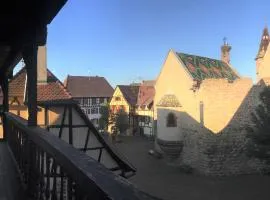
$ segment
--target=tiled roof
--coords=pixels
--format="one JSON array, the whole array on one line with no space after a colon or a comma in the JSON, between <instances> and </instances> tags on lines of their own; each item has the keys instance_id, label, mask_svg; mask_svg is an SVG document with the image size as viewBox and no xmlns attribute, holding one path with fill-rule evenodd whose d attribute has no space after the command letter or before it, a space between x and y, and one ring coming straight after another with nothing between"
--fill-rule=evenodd
<instances>
[{"instance_id":1,"label":"tiled roof","mask_svg":"<svg viewBox=\"0 0 270 200\"><path fill-rule=\"evenodd\" d=\"M74 97L112 97L113 93L113 89L106 79L104 77L92 76L68 76L65 81L65 85L68 90L72 95Z\"/></svg>"},{"instance_id":2,"label":"tiled roof","mask_svg":"<svg viewBox=\"0 0 270 200\"><path fill-rule=\"evenodd\" d=\"M48 70L47 71L47 84L37 86L37 101L40 102L49 102L53 103L54 101L57 102L69 100L73 100L70 94L65 88L63 84ZM26 74L26 70L27 69L23 68L10 80L9 85L9 96L11 97L15 97L15 96L19 97L23 97L25 92Z\"/></svg>"},{"instance_id":3,"label":"tiled roof","mask_svg":"<svg viewBox=\"0 0 270 200\"><path fill-rule=\"evenodd\" d=\"M143 84L139 87L139 91L138 95L137 104L139 106L147 106L153 102L154 96L155 94L155 90L154 86L149 86L148 83L144 84L144 81Z\"/></svg>"},{"instance_id":4,"label":"tiled roof","mask_svg":"<svg viewBox=\"0 0 270 200\"><path fill-rule=\"evenodd\" d=\"M23 97L24 95L26 75L26 70L27 69L23 68L10 80L9 85L9 97Z\"/></svg>"},{"instance_id":5,"label":"tiled roof","mask_svg":"<svg viewBox=\"0 0 270 200\"><path fill-rule=\"evenodd\" d=\"M164 107L181 107L181 105L179 101L175 95L171 94L166 94L168 95L164 95L158 103L157 106Z\"/></svg>"},{"instance_id":6,"label":"tiled roof","mask_svg":"<svg viewBox=\"0 0 270 200\"><path fill-rule=\"evenodd\" d=\"M190 73L194 79L199 80L203 80L207 78L225 78L229 80L234 80L238 78L240 78L239 77L233 69L226 63L220 60L212 59L210 58L193 55L186 54L182 53L177 53L178 56L182 61L186 67L186 68Z\"/></svg>"},{"instance_id":7,"label":"tiled roof","mask_svg":"<svg viewBox=\"0 0 270 200\"><path fill-rule=\"evenodd\" d=\"M118 85L117 87L119 88L122 93L124 97L130 105L135 106L137 102L138 94L139 90L139 86L131 85Z\"/></svg>"}]
</instances>

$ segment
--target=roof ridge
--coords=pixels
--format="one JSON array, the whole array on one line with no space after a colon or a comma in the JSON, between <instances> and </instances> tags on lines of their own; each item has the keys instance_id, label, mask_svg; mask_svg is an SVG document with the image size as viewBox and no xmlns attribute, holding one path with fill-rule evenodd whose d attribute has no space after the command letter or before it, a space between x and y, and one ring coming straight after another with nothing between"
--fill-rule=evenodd
<instances>
[{"instance_id":1,"label":"roof ridge","mask_svg":"<svg viewBox=\"0 0 270 200\"><path fill-rule=\"evenodd\" d=\"M10 82L11 82L16 78L22 73L23 73L24 70L26 70L26 65L25 65L11 78Z\"/></svg>"},{"instance_id":2,"label":"roof ridge","mask_svg":"<svg viewBox=\"0 0 270 200\"><path fill-rule=\"evenodd\" d=\"M193 54L178 52L175 53L180 54L181 54L189 56L193 56L201 58L209 59L219 61L225 63L227 63L219 59L207 57L206 56L202 56Z\"/></svg>"},{"instance_id":3,"label":"roof ridge","mask_svg":"<svg viewBox=\"0 0 270 200\"><path fill-rule=\"evenodd\" d=\"M68 75L68 78L74 78L72 77L83 78L87 78L91 77L98 78L104 78L104 76L100 76L96 75L94 76L88 76L78 75L80 76L72 75Z\"/></svg>"},{"instance_id":4,"label":"roof ridge","mask_svg":"<svg viewBox=\"0 0 270 200\"><path fill-rule=\"evenodd\" d=\"M60 86L61 90L62 88L63 90L66 94L67 95L71 98L73 98L71 94L65 87L61 82L62 81L57 80L56 83Z\"/></svg>"}]
</instances>

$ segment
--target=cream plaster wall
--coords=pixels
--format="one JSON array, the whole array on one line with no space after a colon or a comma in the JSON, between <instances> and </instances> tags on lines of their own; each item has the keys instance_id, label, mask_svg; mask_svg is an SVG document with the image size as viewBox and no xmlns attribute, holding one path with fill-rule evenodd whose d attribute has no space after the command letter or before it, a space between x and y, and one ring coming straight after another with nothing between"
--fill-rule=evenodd
<instances>
[{"instance_id":1,"label":"cream plaster wall","mask_svg":"<svg viewBox=\"0 0 270 200\"><path fill-rule=\"evenodd\" d=\"M249 92L253 84L252 79L248 78L242 78L237 80L232 83L229 82L225 79L207 79L203 81L200 87L199 91L197 91L197 104L199 105L201 101L203 105L203 109L200 115L203 115L204 122L204 126L209 129L215 133L222 131L226 127L233 117L242 103L243 103Z\"/></svg>"},{"instance_id":2,"label":"cream plaster wall","mask_svg":"<svg viewBox=\"0 0 270 200\"><path fill-rule=\"evenodd\" d=\"M155 86L154 110L154 115L155 113L154 119L157 119L157 105L163 96L167 94L175 94L177 97L180 103L185 110L189 110L189 113L193 116L194 120L199 118L197 110L198 110L198 106L195 102L195 95L191 89L192 88L193 80L187 70L183 67L183 63L178 58L173 50L170 50L164 64L158 77Z\"/></svg>"},{"instance_id":3,"label":"cream plaster wall","mask_svg":"<svg viewBox=\"0 0 270 200\"><path fill-rule=\"evenodd\" d=\"M130 108L131 108L130 106L124 97L120 89L118 88L120 87L116 87L115 91L114 92L110 102L109 103L110 108L112 111L112 107L115 106L123 106L125 107L125 111L128 115L130 112ZM111 133L112 133L112 125L109 125L108 128L108 132ZM121 99L120 101L116 101L115 98L116 97L120 97Z\"/></svg>"},{"instance_id":4,"label":"cream plaster wall","mask_svg":"<svg viewBox=\"0 0 270 200\"><path fill-rule=\"evenodd\" d=\"M259 82L262 78L266 78L270 77L270 52L269 48L268 48L263 58L260 58L256 60L256 68L257 78L257 82Z\"/></svg>"},{"instance_id":5,"label":"cream plaster wall","mask_svg":"<svg viewBox=\"0 0 270 200\"><path fill-rule=\"evenodd\" d=\"M124 106L125 108L125 112L129 113L129 111L130 107L128 103L124 97L120 89L117 87L114 92L113 96L109 104L111 109L111 106ZM116 97L120 97L121 99L120 101L116 101L115 98Z\"/></svg>"},{"instance_id":6,"label":"cream plaster wall","mask_svg":"<svg viewBox=\"0 0 270 200\"><path fill-rule=\"evenodd\" d=\"M180 141L182 140L182 136L180 126L181 126L180 113L178 109L168 107L166 108L159 108L158 106L157 111L157 138L162 140L169 141ZM176 117L177 121L177 126L175 127L167 127L166 122L167 124L167 117L169 113L174 113Z\"/></svg>"}]
</instances>

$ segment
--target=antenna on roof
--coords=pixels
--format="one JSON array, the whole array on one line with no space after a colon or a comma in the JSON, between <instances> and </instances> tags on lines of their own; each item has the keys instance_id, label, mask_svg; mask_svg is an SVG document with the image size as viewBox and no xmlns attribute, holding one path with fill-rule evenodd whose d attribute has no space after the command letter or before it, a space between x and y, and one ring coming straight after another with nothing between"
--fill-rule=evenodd
<instances>
[{"instance_id":1,"label":"antenna on roof","mask_svg":"<svg viewBox=\"0 0 270 200\"><path fill-rule=\"evenodd\" d=\"M90 70L88 70L89 78L90 81Z\"/></svg>"}]
</instances>

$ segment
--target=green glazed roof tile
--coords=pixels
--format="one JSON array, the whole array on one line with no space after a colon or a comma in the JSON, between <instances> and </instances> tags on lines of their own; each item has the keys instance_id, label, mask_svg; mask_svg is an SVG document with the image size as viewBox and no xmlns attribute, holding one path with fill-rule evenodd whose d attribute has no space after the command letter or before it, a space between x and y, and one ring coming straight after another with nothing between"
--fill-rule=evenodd
<instances>
[{"instance_id":1,"label":"green glazed roof tile","mask_svg":"<svg viewBox=\"0 0 270 200\"><path fill-rule=\"evenodd\" d=\"M177 53L178 57L182 60L185 66L195 80L202 80L208 78L225 78L229 80L234 80L240 77L232 70L232 69L228 64L220 60L212 59L210 58L193 55L186 54L182 53Z\"/></svg>"}]
</instances>

